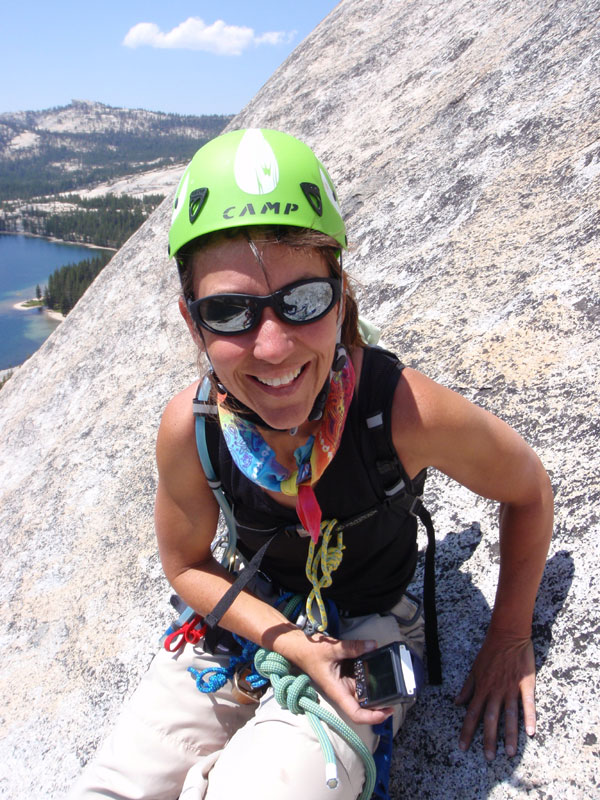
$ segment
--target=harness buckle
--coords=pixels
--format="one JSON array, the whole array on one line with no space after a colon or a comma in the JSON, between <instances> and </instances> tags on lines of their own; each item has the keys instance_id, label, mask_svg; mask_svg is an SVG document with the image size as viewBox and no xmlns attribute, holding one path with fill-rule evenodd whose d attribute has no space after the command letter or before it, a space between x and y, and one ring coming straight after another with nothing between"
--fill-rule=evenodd
<instances>
[{"instance_id":1,"label":"harness buckle","mask_svg":"<svg viewBox=\"0 0 600 800\"><path fill-rule=\"evenodd\" d=\"M419 519L419 512L422 507L422 500L420 496L415 496L412 501L410 509L409 508L408 513L417 519Z\"/></svg>"}]
</instances>

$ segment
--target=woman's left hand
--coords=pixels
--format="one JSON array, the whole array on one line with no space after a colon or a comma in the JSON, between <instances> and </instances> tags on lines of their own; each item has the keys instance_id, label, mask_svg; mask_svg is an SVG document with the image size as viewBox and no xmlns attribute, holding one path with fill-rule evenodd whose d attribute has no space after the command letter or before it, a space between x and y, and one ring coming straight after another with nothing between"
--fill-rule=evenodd
<instances>
[{"instance_id":1,"label":"woman's left hand","mask_svg":"<svg viewBox=\"0 0 600 800\"><path fill-rule=\"evenodd\" d=\"M479 721L483 716L483 746L486 759L491 760L495 757L500 716L504 709L505 751L509 757L516 755L518 739L519 697L521 698L526 732L530 736L534 736L536 723L535 700L535 660L531 638L520 638L505 631L495 631L490 628L482 647L462 688L455 700L457 704L469 704L461 732L459 746L463 751L469 748Z\"/></svg>"}]
</instances>

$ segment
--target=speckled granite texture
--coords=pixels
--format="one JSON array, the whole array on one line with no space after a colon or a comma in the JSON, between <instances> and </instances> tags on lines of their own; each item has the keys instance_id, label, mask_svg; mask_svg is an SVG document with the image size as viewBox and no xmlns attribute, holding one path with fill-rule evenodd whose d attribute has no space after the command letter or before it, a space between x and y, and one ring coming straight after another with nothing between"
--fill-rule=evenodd
<instances>
[{"instance_id":1,"label":"speckled granite texture","mask_svg":"<svg viewBox=\"0 0 600 800\"><path fill-rule=\"evenodd\" d=\"M479 735L471 752L460 754L456 740L463 712L451 702L483 637L498 571L495 507L434 474L426 500L437 521L440 628L445 674L443 687L427 689L397 740L392 770L392 798L600 798L598 682L599 572L598 394L600 106L600 1L493 2L377 0L344 0L297 49L232 124L279 127L304 138L322 156L338 186L353 245L346 264L356 280L362 311L384 329L385 340L404 360L505 418L537 448L551 475L558 505L555 534L537 605L534 628L538 665L539 732L533 741L521 734L518 756L485 764ZM9 798L59 798L107 731L156 650L157 636L170 618L167 586L158 561L152 527L155 433L164 403L195 376L194 356L176 309L177 286L165 255L169 211L166 202L120 251L66 321L0 393L0 499L2 627L0 795Z\"/></svg>"}]
</instances>

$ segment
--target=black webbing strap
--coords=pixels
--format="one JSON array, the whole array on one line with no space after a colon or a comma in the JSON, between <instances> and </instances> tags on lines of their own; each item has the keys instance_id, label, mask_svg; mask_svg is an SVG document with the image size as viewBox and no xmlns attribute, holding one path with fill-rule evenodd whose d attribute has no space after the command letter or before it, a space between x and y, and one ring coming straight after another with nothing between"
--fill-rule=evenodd
<instances>
[{"instance_id":1,"label":"black webbing strap","mask_svg":"<svg viewBox=\"0 0 600 800\"><path fill-rule=\"evenodd\" d=\"M441 657L439 643L436 604L435 563L435 553L436 545L435 532L430 514L419 500L419 508L414 511L426 528L427 536L427 546L425 554L424 583L424 594L423 598L425 621L425 635L427 654L428 679L431 684L438 685L442 683Z\"/></svg>"},{"instance_id":2,"label":"black webbing strap","mask_svg":"<svg viewBox=\"0 0 600 800\"><path fill-rule=\"evenodd\" d=\"M391 499L392 502L420 520L426 529L427 537L427 545L425 553L425 561L423 585L423 602L425 622L425 633L428 679L429 683L433 685L442 684L441 655L439 643L436 604L435 555L436 543L434 527L430 514L424 506L420 498L405 491L401 491Z\"/></svg>"},{"instance_id":3,"label":"black webbing strap","mask_svg":"<svg viewBox=\"0 0 600 800\"><path fill-rule=\"evenodd\" d=\"M204 617L204 623L211 629L215 628L218 624L222 617L233 603L239 594L248 584L255 575L259 568L263 557L267 549L277 534L275 534L266 541L254 555L248 564L237 576L233 583L210 613Z\"/></svg>"},{"instance_id":4,"label":"black webbing strap","mask_svg":"<svg viewBox=\"0 0 600 800\"><path fill-rule=\"evenodd\" d=\"M413 481L409 478L391 442L391 403L403 366L393 354L387 352L388 360L381 360L375 369L367 361L367 373L363 372L361 380L368 378L369 384L377 387L377 393L368 393L372 403L375 398L384 399L388 406L372 406L366 410L365 420L375 454L375 465L381 487L388 502L398 505L408 513L421 520L427 532L427 544L425 559L423 597L428 675L429 682L436 685L442 683L441 660L438 633L435 588L435 533L431 517L421 501L421 495L426 473L424 469Z\"/></svg>"}]
</instances>

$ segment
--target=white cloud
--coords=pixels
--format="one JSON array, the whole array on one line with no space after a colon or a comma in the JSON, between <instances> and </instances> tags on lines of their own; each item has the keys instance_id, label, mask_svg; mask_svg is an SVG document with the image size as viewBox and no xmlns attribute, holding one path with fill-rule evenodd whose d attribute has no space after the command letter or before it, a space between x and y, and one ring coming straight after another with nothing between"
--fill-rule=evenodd
<instances>
[{"instance_id":1,"label":"white cloud","mask_svg":"<svg viewBox=\"0 0 600 800\"><path fill-rule=\"evenodd\" d=\"M208 25L199 17L190 17L170 31L163 33L155 23L142 22L132 27L123 39L123 45L133 48L144 46L159 48L199 50L220 55L239 55L250 46L263 44L274 45L290 41L296 32L286 33L281 31L267 32L257 36L252 28L226 24L222 19Z\"/></svg>"}]
</instances>

